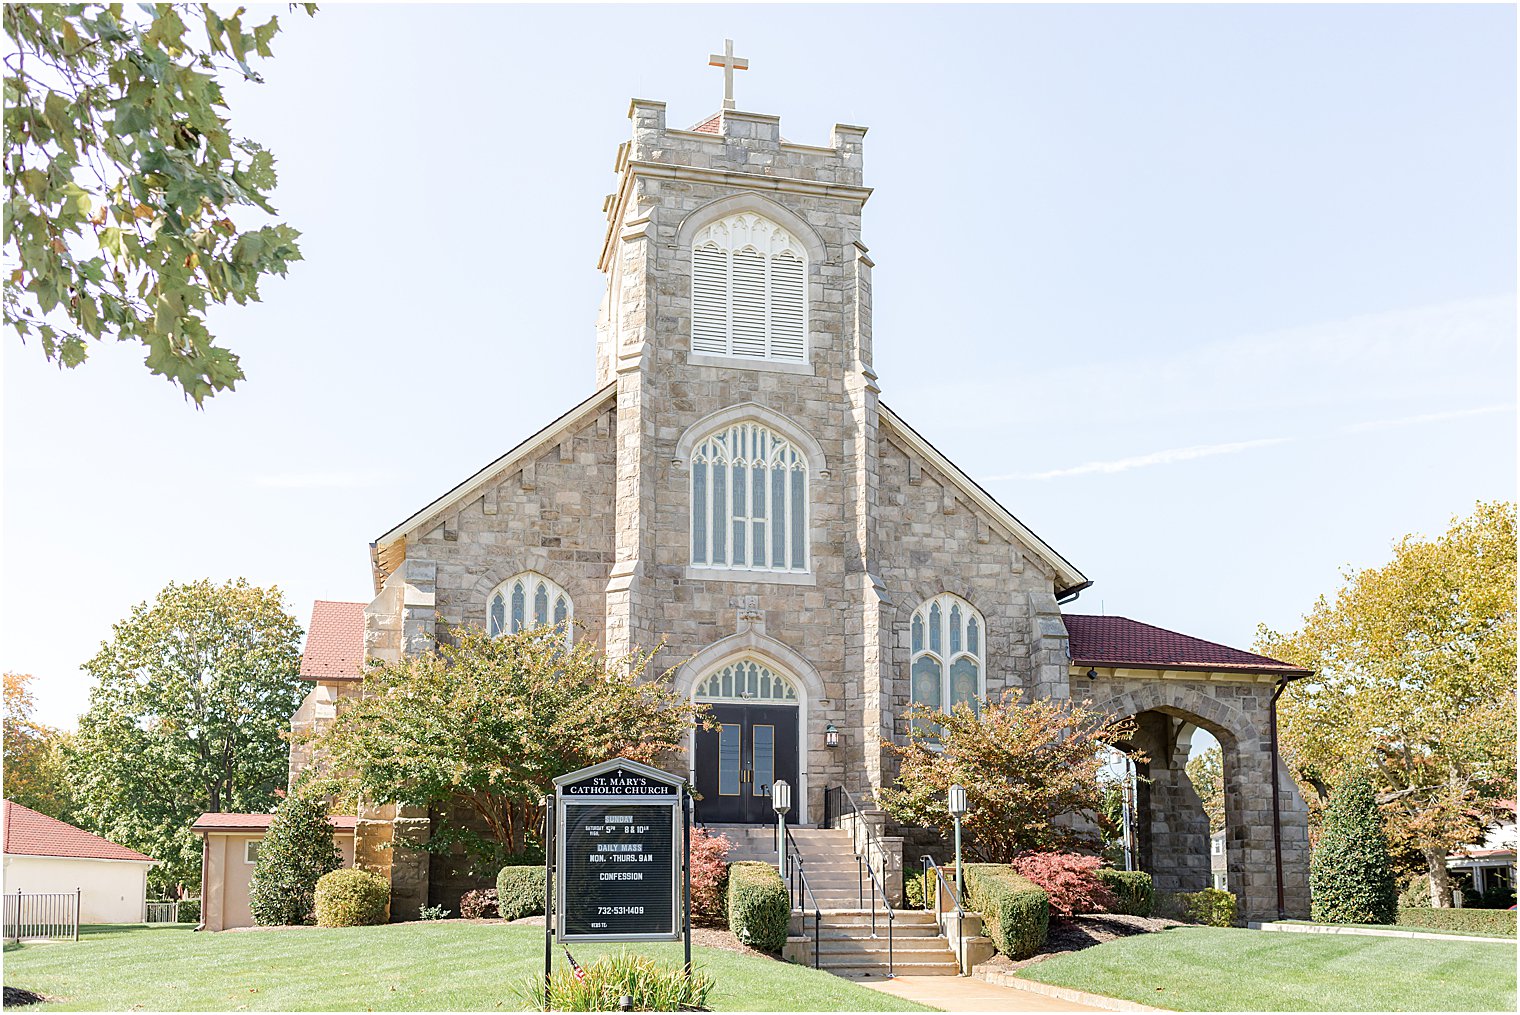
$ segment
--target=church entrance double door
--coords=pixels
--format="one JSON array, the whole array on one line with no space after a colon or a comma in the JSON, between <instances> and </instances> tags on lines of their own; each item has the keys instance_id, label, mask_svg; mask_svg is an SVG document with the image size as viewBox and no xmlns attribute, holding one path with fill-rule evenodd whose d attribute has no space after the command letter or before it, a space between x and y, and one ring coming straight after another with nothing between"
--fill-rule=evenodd
<instances>
[{"instance_id":1,"label":"church entrance double door","mask_svg":"<svg viewBox=\"0 0 1520 1015\"><path fill-rule=\"evenodd\" d=\"M708 707L716 729L696 731L695 783L698 794L697 815L702 821L714 823L771 823L776 819L771 804L771 788L776 780L786 780L793 788L793 808L788 817L795 818L798 805L798 709L794 706L770 706L735 704L714 704Z\"/></svg>"}]
</instances>

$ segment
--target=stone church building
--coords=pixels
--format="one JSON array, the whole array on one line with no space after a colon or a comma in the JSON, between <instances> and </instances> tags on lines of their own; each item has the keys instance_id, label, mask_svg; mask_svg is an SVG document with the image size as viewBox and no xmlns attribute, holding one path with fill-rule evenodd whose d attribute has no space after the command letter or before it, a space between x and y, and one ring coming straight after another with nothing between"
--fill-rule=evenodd
<instances>
[{"instance_id":1,"label":"stone church building","mask_svg":"<svg viewBox=\"0 0 1520 1015\"><path fill-rule=\"evenodd\" d=\"M1137 862L1167 891L1210 885L1208 820L1183 768L1196 729L1218 737L1226 759L1228 880L1250 918L1307 914L1305 807L1273 753L1272 705L1283 682L1306 674L1280 662L1123 619L1064 612L1092 581L882 401L873 345L872 262L866 243L865 128L840 123L823 145L784 141L778 116L725 109L690 129L667 124L665 103L637 98L630 106L631 135L619 147L598 262L607 282L595 326L595 371L585 400L373 540L373 600L366 604L318 603L303 671L315 685L294 724L318 726L357 685L360 662L429 651L438 625L477 625L496 633L556 622L614 656L663 643L654 669L672 669L678 692L711 705L722 730L696 734L686 757L706 823L770 823L769 784L783 778L796 787L793 820L805 827L821 822L826 791L842 785L890 843L903 833L874 809L875 791L894 777L885 741L903 737L909 703L943 707L1017 687L1030 695L1089 700L1117 716L1139 716L1138 745L1146 754L1135 833ZM413 847L429 834L428 813L377 807L358 815L356 857L392 879L394 914L458 896L435 857Z\"/></svg>"}]
</instances>

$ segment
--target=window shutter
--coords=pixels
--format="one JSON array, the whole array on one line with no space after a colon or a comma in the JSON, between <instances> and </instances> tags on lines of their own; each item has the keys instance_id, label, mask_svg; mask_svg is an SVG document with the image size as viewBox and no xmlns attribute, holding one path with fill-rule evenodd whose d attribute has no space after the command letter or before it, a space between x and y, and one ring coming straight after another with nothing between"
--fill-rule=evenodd
<instances>
[{"instance_id":1,"label":"window shutter","mask_svg":"<svg viewBox=\"0 0 1520 1015\"><path fill-rule=\"evenodd\" d=\"M727 254L713 246L704 246L693 251L692 346L694 352L721 355L728 353L727 332Z\"/></svg>"},{"instance_id":2,"label":"window shutter","mask_svg":"<svg viewBox=\"0 0 1520 1015\"><path fill-rule=\"evenodd\" d=\"M805 298L806 282L802 260L784 251L771 259L771 359L805 361Z\"/></svg>"},{"instance_id":3,"label":"window shutter","mask_svg":"<svg viewBox=\"0 0 1520 1015\"><path fill-rule=\"evenodd\" d=\"M732 336L731 355L764 358L766 354L766 257L752 249L732 253Z\"/></svg>"}]
</instances>

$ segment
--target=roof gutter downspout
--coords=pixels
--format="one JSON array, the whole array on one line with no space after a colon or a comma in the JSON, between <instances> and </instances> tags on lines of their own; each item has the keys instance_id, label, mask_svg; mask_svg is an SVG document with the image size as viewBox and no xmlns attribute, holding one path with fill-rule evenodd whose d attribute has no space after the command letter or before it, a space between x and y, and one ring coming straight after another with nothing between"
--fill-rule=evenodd
<instances>
[{"instance_id":1,"label":"roof gutter downspout","mask_svg":"<svg viewBox=\"0 0 1520 1015\"><path fill-rule=\"evenodd\" d=\"M1279 753L1277 711L1278 700L1289 682L1307 675L1303 674L1292 676L1282 676L1277 682L1270 700L1269 714L1274 854L1275 858L1276 904L1278 920L1286 919L1285 893L1281 825L1279 774Z\"/></svg>"},{"instance_id":2,"label":"roof gutter downspout","mask_svg":"<svg viewBox=\"0 0 1520 1015\"><path fill-rule=\"evenodd\" d=\"M1082 591L1092 586L1093 582L1090 580L1079 585L1061 592L1057 594L1057 605L1063 605L1075 601L1080 595Z\"/></svg>"}]
</instances>

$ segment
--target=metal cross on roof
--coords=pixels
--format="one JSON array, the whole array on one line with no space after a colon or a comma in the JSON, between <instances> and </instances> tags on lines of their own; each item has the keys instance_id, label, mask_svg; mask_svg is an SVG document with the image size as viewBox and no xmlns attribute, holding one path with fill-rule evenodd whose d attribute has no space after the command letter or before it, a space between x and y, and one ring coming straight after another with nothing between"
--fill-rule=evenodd
<instances>
[{"instance_id":1,"label":"metal cross on roof","mask_svg":"<svg viewBox=\"0 0 1520 1015\"><path fill-rule=\"evenodd\" d=\"M709 66L723 67L725 79L725 94L722 108L726 110L736 109L733 90L734 70L748 70L748 62L746 58L738 58L734 56L733 49L734 45L732 39L725 39L725 54L712 54L709 59Z\"/></svg>"}]
</instances>

